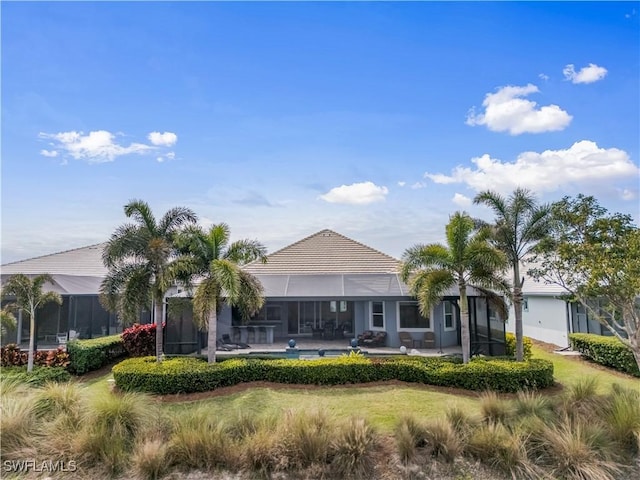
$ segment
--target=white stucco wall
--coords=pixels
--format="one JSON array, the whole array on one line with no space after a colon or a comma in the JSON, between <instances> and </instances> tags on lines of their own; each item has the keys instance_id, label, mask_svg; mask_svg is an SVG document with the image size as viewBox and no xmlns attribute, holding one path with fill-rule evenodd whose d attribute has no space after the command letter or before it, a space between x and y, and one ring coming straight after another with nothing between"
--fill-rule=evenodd
<instances>
[{"instance_id":1,"label":"white stucco wall","mask_svg":"<svg viewBox=\"0 0 640 480\"><path fill-rule=\"evenodd\" d=\"M524 336L563 347L568 347L568 341L566 303L562 300L557 299L549 296L525 296L528 301L528 311L523 311L523 328ZM515 313L512 305L509 312L509 319L506 325L507 332L515 333Z\"/></svg>"}]
</instances>

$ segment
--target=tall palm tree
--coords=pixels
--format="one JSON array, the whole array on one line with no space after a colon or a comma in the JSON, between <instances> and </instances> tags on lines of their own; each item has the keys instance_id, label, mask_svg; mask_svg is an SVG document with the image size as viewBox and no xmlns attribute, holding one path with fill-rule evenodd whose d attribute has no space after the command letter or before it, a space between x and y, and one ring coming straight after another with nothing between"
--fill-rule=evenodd
<instances>
[{"instance_id":1,"label":"tall palm tree","mask_svg":"<svg viewBox=\"0 0 640 480\"><path fill-rule=\"evenodd\" d=\"M207 231L195 226L185 229L179 240L181 253L185 254L181 259L181 271L200 280L193 297L194 322L202 329L208 328L208 363L215 363L217 331L217 316L224 303L239 307L243 317L247 318L259 311L264 304L263 289L258 279L240 268L244 264L257 260L266 262L266 249L259 241L249 240L240 240L229 244L230 232L227 224L221 223L213 226Z\"/></svg>"},{"instance_id":2,"label":"tall palm tree","mask_svg":"<svg viewBox=\"0 0 640 480\"><path fill-rule=\"evenodd\" d=\"M478 230L473 219L463 212L457 212L451 217L446 229L446 245L438 244L416 245L406 250L402 256L401 276L404 282L408 283L412 295L418 299L421 314L428 315L432 307L439 302L450 288L458 287L460 298L461 338L464 364L468 362L470 357L470 345L469 314L467 296L467 287L471 286L483 292L494 307L505 316L506 306L500 294L509 293L509 286L500 273L507 267L507 261L503 253L488 243L488 233L486 229Z\"/></svg>"},{"instance_id":3,"label":"tall palm tree","mask_svg":"<svg viewBox=\"0 0 640 480\"><path fill-rule=\"evenodd\" d=\"M133 200L124 207L125 216L133 219L134 223L125 224L117 228L103 250L103 261L109 272L101 285L100 292L106 306L113 311L117 311L125 322L132 322L136 320L141 306L152 304L156 326L156 361L161 362L163 349L162 326L163 303L166 292L176 277L174 262L177 253L175 241L179 231L185 226L196 222L196 216L190 209L182 207L171 208L160 220L156 220L148 204L140 200Z\"/></svg>"},{"instance_id":4,"label":"tall palm tree","mask_svg":"<svg viewBox=\"0 0 640 480\"><path fill-rule=\"evenodd\" d=\"M474 198L474 203L487 205L493 210L496 216L492 234L492 241L507 257L513 273L513 289L510 295L514 306L515 317L516 361L523 361L522 290L524 279L520 274L520 266L523 259L527 257L538 242L548 234L550 226L550 205L537 205L535 196L527 189L517 188L507 199L494 191L483 191Z\"/></svg>"},{"instance_id":5,"label":"tall palm tree","mask_svg":"<svg viewBox=\"0 0 640 480\"><path fill-rule=\"evenodd\" d=\"M52 277L48 274L44 274L36 276L32 279L23 274L16 274L11 276L3 286L2 293L3 297L15 297L11 308L16 308L21 309L28 313L30 320L30 334L28 354L27 372L33 371L36 327L36 311L47 303L52 302L62 305L62 298L58 293L51 291L43 292L43 287L46 282L53 283Z\"/></svg>"}]
</instances>

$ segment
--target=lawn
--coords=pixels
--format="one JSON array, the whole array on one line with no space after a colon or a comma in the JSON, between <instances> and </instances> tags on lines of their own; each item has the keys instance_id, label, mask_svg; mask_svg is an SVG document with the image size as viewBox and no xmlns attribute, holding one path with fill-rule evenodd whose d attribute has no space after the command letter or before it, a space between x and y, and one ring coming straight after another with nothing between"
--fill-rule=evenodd
<instances>
[{"instance_id":1,"label":"lawn","mask_svg":"<svg viewBox=\"0 0 640 480\"><path fill-rule=\"evenodd\" d=\"M424 418L440 417L446 408L456 405L472 413L479 410L478 393L455 391L420 385L399 384L395 385L366 385L355 387L323 387L293 388L282 385L260 386L249 389L232 389L228 395L222 395L186 402L164 403L163 408L174 411L189 408L201 404L223 416L236 411L254 412L282 411L287 409L308 410L320 406L339 418L346 418L353 415L362 415L383 431L391 431L398 420L406 412ZM577 357L563 356L549 352L534 344L533 351L534 357L551 360L554 364L556 381L563 385L570 385L584 377L596 377L602 391L608 391L612 384L617 383L630 388L640 389L640 380L581 360ZM92 378L86 382L88 390L97 395L103 395L111 389L108 380L112 378L110 373ZM559 394L555 389L549 394Z\"/></svg>"}]
</instances>

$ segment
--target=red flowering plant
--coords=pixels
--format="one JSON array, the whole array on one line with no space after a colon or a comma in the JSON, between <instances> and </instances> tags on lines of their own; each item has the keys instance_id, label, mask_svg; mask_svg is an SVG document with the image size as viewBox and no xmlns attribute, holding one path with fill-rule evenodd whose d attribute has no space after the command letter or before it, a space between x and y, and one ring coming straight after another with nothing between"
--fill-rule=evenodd
<instances>
[{"instance_id":1,"label":"red flowering plant","mask_svg":"<svg viewBox=\"0 0 640 480\"><path fill-rule=\"evenodd\" d=\"M156 323L140 325L136 323L123 331L122 336L124 347L129 355L135 357L155 355L156 329ZM165 325L163 322L163 329Z\"/></svg>"}]
</instances>

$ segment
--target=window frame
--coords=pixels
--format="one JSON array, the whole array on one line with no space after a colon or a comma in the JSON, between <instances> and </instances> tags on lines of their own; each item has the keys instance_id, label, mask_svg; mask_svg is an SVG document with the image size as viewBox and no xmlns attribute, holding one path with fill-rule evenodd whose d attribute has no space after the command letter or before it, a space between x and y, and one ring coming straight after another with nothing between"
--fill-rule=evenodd
<instances>
[{"instance_id":1,"label":"window frame","mask_svg":"<svg viewBox=\"0 0 640 480\"><path fill-rule=\"evenodd\" d=\"M403 327L402 328L401 323L400 310L401 304L408 304L418 306L418 302L416 301L406 300L408 301L397 301L396 304L397 332L402 332L434 332L433 307L430 311L429 318L429 328ZM418 312L419 314L419 307Z\"/></svg>"},{"instance_id":2,"label":"window frame","mask_svg":"<svg viewBox=\"0 0 640 480\"><path fill-rule=\"evenodd\" d=\"M457 329L457 318L456 309L453 301L447 300L442 301L443 307L443 330L447 332L454 331ZM446 310L446 304L451 305L451 311L450 315L452 320L452 326L447 328L446 323L447 315L449 315Z\"/></svg>"},{"instance_id":3,"label":"window frame","mask_svg":"<svg viewBox=\"0 0 640 480\"><path fill-rule=\"evenodd\" d=\"M378 331L386 331L386 310L385 303L387 302L381 301L373 301L373 300L369 302L369 329L373 331L373 330ZM374 326L374 315L382 316L382 326ZM382 313L374 313L373 306L374 303L378 303L382 304Z\"/></svg>"}]
</instances>

